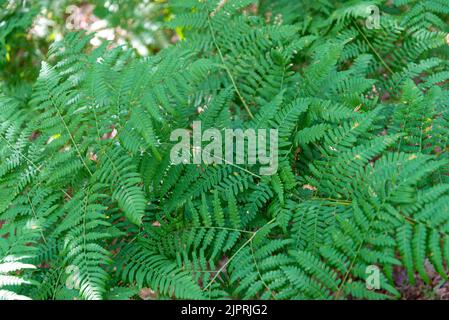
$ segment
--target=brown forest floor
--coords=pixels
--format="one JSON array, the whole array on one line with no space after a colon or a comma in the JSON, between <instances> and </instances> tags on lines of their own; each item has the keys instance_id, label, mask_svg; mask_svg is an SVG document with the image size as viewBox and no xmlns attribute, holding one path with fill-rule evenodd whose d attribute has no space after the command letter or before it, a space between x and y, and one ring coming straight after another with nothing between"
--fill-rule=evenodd
<instances>
[{"instance_id":1,"label":"brown forest floor","mask_svg":"<svg viewBox=\"0 0 449 320\"><path fill-rule=\"evenodd\" d=\"M415 283L410 285L406 272L403 268L396 268L394 272L394 280L396 284L396 288L400 291L402 300L449 300L449 282L441 277L433 268L430 263L426 262L425 268L431 282L430 284L426 284L417 274L415 277Z\"/></svg>"}]
</instances>

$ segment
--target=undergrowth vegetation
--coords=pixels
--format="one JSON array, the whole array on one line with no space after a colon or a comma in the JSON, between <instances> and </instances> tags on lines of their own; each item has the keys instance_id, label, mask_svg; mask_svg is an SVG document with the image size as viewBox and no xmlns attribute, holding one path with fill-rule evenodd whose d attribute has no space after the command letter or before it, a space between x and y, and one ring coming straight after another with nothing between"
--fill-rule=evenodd
<instances>
[{"instance_id":1,"label":"undergrowth vegetation","mask_svg":"<svg viewBox=\"0 0 449 320\"><path fill-rule=\"evenodd\" d=\"M22 32L31 26L33 18L5 0L0 3L0 67L0 299L135 299L142 288L150 288L157 299L396 299L402 297L393 278L398 267L404 269L410 281L430 281L425 265L430 263L443 279L447 279L449 258L449 102L448 35L449 4L444 0L345 1L273 0L171 0L159 1L162 26L177 36L178 42L142 58L134 50L107 41L95 48L90 42L93 35L82 32L66 33L62 40L51 43L35 75L14 75L10 52ZM177 128L190 128L195 120L201 120L204 128L253 128L279 129L279 170L272 176L258 176L257 165L172 165L170 133ZM367 288L367 269L375 265L380 272L379 288ZM367 28L366 21L373 13L366 8L377 5L381 14L378 28Z\"/></svg>"}]
</instances>

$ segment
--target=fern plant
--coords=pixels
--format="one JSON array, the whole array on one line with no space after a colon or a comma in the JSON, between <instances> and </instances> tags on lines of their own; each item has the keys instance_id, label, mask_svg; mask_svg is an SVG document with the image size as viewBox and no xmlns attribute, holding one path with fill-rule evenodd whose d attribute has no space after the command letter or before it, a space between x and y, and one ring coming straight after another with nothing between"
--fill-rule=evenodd
<instances>
[{"instance_id":1,"label":"fern plant","mask_svg":"<svg viewBox=\"0 0 449 320\"><path fill-rule=\"evenodd\" d=\"M107 42L96 48L90 44L91 34L71 33L52 45L31 90L20 90L4 82L0 88L0 298L65 299L135 299L139 290L150 287L160 299L396 299L402 297L394 278L398 268L404 269L411 283L417 278L431 282L425 265L429 263L446 280L449 261L448 100L448 51L446 39L448 12L444 1L301 1L207 0L172 0L161 4L166 19L164 27L176 33L180 41L148 57L139 57L130 49ZM279 166L275 175L259 176L257 165L203 164L174 165L169 158L173 145L169 135L177 128L191 129L192 122L200 120L204 129L277 129L279 136ZM379 28L369 29L365 24L369 7L376 5L381 13ZM380 273L376 289L367 285L368 270L374 266Z\"/></svg>"}]
</instances>

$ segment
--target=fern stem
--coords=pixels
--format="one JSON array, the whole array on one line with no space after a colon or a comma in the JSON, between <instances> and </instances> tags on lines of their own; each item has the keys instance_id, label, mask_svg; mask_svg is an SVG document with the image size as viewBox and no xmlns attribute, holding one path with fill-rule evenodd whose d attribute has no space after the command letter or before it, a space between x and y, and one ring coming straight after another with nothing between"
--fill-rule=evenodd
<instances>
[{"instance_id":1,"label":"fern stem","mask_svg":"<svg viewBox=\"0 0 449 320\"><path fill-rule=\"evenodd\" d=\"M87 170L90 176L94 175L93 174L87 165L87 164L82 156L80 151L75 141L73 136L70 131L58 107L54 104L53 104L66 130L69 135L71 141L76 150L77 153L83 165Z\"/></svg>"},{"instance_id":2,"label":"fern stem","mask_svg":"<svg viewBox=\"0 0 449 320\"><path fill-rule=\"evenodd\" d=\"M350 201L341 200L330 198L325 198L314 197L310 198L313 200L317 200L328 201L333 202L337 204L347 206L347 205L351 205L353 203Z\"/></svg>"},{"instance_id":3,"label":"fern stem","mask_svg":"<svg viewBox=\"0 0 449 320\"><path fill-rule=\"evenodd\" d=\"M9 147L16 152L21 156L39 172L41 172L40 166L39 168L32 160L31 160L19 150L14 147L0 132L0 137L4 140Z\"/></svg>"},{"instance_id":4,"label":"fern stem","mask_svg":"<svg viewBox=\"0 0 449 320\"><path fill-rule=\"evenodd\" d=\"M335 298L336 297L337 300L339 298L344 286L349 279L351 273L353 268L354 268L355 263L359 257L360 252L362 248L365 243L366 239L370 233L369 232L374 221L377 215L383 206L387 203L387 199L384 199L380 206L377 209L375 213L374 213L369 221L368 227L365 233L363 238L360 242L360 243L357 247L357 249L348 269L344 276L342 282L338 288Z\"/></svg>"},{"instance_id":5,"label":"fern stem","mask_svg":"<svg viewBox=\"0 0 449 320\"><path fill-rule=\"evenodd\" d=\"M240 166L220 157L216 155L213 157L223 161L227 164L237 168L251 175L260 179L262 179L262 176L255 174L255 173L248 170Z\"/></svg>"},{"instance_id":6,"label":"fern stem","mask_svg":"<svg viewBox=\"0 0 449 320\"><path fill-rule=\"evenodd\" d=\"M243 233L254 234L254 232L245 230L236 229L224 227L194 227L190 228L186 228L189 229L210 229L221 230L237 232Z\"/></svg>"},{"instance_id":7,"label":"fern stem","mask_svg":"<svg viewBox=\"0 0 449 320\"><path fill-rule=\"evenodd\" d=\"M0 138L2 138L10 148L16 152L30 164L40 173L42 172L41 168L39 167L30 159L19 150L12 145L0 132ZM60 190L70 199L72 198L65 190L61 189Z\"/></svg>"},{"instance_id":8,"label":"fern stem","mask_svg":"<svg viewBox=\"0 0 449 320\"><path fill-rule=\"evenodd\" d=\"M358 31L362 36L367 44L373 52L377 57L384 67L392 74L394 73L391 68L390 68L371 43L367 37L354 20L353 23L355 27L356 27Z\"/></svg>"},{"instance_id":9,"label":"fern stem","mask_svg":"<svg viewBox=\"0 0 449 320\"><path fill-rule=\"evenodd\" d=\"M32 211L33 215L36 220L38 220L37 215L35 211L34 205L33 204L29 196L28 192L26 193L28 201ZM43 240L46 245L47 243L46 239L42 230L42 228L40 228L40 233Z\"/></svg>"},{"instance_id":10,"label":"fern stem","mask_svg":"<svg viewBox=\"0 0 449 320\"><path fill-rule=\"evenodd\" d=\"M206 291L223 271L236 256L249 244L250 244L258 233L263 227L262 227L255 231L249 239L232 255L230 259L224 263L222 267L219 269L215 275L203 290L204 291ZM273 219L268 222L265 226L272 224L275 220L276 219Z\"/></svg>"},{"instance_id":11,"label":"fern stem","mask_svg":"<svg viewBox=\"0 0 449 320\"><path fill-rule=\"evenodd\" d=\"M271 294L274 299L276 299L276 297L274 293L269 287L265 281L262 277L262 275L259 268L255 255L254 248L253 249L253 244L251 241L250 246L252 255L254 263L260 279L265 287Z\"/></svg>"},{"instance_id":12,"label":"fern stem","mask_svg":"<svg viewBox=\"0 0 449 320\"><path fill-rule=\"evenodd\" d=\"M231 81L233 86L243 105L251 119L255 119L250 109L241 93L237 86L236 82L230 70L227 66L224 57L220 48L217 42L215 35L210 19L210 14L208 14L208 19L207 17L208 24L211 34L214 45L216 48L223 65Z\"/></svg>"},{"instance_id":13,"label":"fern stem","mask_svg":"<svg viewBox=\"0 0 449 320\"><path fill-rule=\"evenodd\" d=\"M57 268L61 270L61 272L58 273L58 278L57 276L56 282L52 289L53 289L52 292L52 300L56 300L56 298L57 288L60 282L61 277L63 273L62 269L63 270L64 269L61 265L61 268Z\"/></svg>"}]
</instances>

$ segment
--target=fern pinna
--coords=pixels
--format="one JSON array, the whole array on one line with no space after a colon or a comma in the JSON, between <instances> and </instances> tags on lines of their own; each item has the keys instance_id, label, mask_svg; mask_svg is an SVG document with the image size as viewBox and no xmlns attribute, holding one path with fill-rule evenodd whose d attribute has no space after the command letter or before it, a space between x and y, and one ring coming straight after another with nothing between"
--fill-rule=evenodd
<instances>
[{"instance_id":1,"label":"fern pinna","mask_svg":"<svg viewBox=\"0 0 449 320\"><path fill-rule=\"evenodd\" d=\"M133 299L141 288L151 288L160 299L376 299L399 298L401 294L394 280L398 268L404 269L411 283L418 279L430 282L425 264L430 264L446 280L449 255L448 111L449 103L446 32L449 10L445 1L321 1L173 0L165 4L165 28L175 30L182 40L152 56L138 57L132 50L106 42L97 48L90 45L91 34L71 33L52 45L30 90L19 90L19 85L10 83L0 86L0 299ZM170 132L178 128L191 129L191 124L199 119L205 128L271 128L279 131L279 169L273 176L258 176L257 165L232 166L228 164L172 165ZM365 25L370 6L377 6L382 14L378 27L367 29ZM367 287L367 270L374 265L380 272L378 288Z\"/></svg>"}]
</instances>

